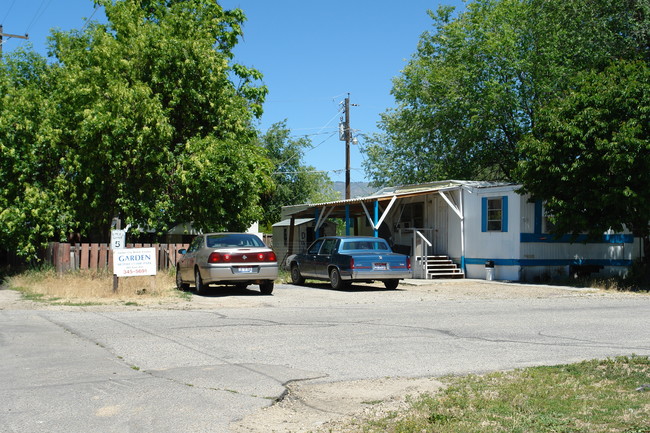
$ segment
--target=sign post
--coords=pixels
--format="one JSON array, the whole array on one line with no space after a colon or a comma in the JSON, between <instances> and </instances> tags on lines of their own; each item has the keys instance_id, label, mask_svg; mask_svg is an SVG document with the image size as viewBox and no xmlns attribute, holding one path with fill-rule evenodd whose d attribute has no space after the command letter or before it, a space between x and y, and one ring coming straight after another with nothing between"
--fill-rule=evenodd
<instances>
[{"instance_id":1,"label":"sign post","mask_svg":"<svg viewBox=\"0 0 650 433\"><path fill-rule=\"evenodd\" d=\"M157 271L156 254L155 248L130 248L128 249L117 249L113 250L113 265L114 279L113 290L117 292L117 287L119 283L119 277L146 276L155 276Z\"/></svg>"},{"instance_id":2,"label":"sign post","mask_svg":"<svg viewBox=\"0 0 650 433\"><path fill-rule=\"evenodd\" d=\"M111 230L111 237L110 248L113 250L122 249L126 247L126 230Z\"/></svg>"},{"instance_id":3,"label":"sign post","mask_svg":"<svg viewBox=\"0 0 650 433\"><path fill-rule=\"evenodd\" d=\"M120 249L126 248L126 234L130 227L129 223L124 230L120 229L121 224L119 219L117 218L116 229L111 230L110 249L114 251ZM114 273L113 278L113 292L117 292L119 283L118 275Z\"/></svg>"}]
</instances>

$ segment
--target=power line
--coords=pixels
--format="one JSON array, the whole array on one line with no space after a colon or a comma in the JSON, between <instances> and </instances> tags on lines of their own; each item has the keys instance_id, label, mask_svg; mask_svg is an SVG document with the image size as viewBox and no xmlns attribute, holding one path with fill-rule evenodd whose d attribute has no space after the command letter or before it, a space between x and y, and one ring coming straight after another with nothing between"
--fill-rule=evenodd
<instances>
[{"instance_id":1,"label":"power line","mask_svg":"<svg viewBox=\"0 0 650 433\"><path fill-rule=\"evenodd\" d=\"M99 4L96 4L92 13L89 18L86 19L86 21L82 27L81 29L82 33L83 31L88 25L91 21L93 17L99 8Z\"/></svg>"},{"instance_id":2,"label":"power line","mask_svg":"<svg viewBox=\"0 0 650 433\"><path fill-rule=\"evenodd\" d=\"M25 31L25 33L28 33L32 26L45 12L49 6L51 2L51 0L43 0L42 0L40 5L36 12L35 12L34 16ZM47 1L47 4L45 5L45 1Z\"/></svg>"},{"instance_id":3,"label":"power line","mask_svg":"<svg viewBox=\"0 0 650 433\"><path fill-rule=\"evenodd\" d=\"M13 0L2 21L2 22L6 21L7 18L13 7L16 2L16 0Z\"/></svg>"},{"instance_id":4,"label":"power line","mask_svg":"<svg viewBox=\"0 0 650 433\"><path fill-rule=\"evenodd\" d=\"M336 131L332 133L327 137L319 143L316 145L311 145L303 154L315 149L327 141L335 135L336 135ZM291 160L301 156L300 152L297 149L296 152L284 161L282 163L278 164L278 168L283 166Z\"/></svg>"},{"instance_id":5,"label":"power line","mask_svg":"<svg viewBox=\"0 0 650 433\"><path fill-rule=\"evenodd\" d=\"M345 172L345 169L333 169L329 170L303 170L281 171L275 171L271 173L273 174L289 174L312 173L329 173L340 174ZM364 169L358 168L352 168L351 170L362 172L363 170Z\"/></svg>"}]
</instances>

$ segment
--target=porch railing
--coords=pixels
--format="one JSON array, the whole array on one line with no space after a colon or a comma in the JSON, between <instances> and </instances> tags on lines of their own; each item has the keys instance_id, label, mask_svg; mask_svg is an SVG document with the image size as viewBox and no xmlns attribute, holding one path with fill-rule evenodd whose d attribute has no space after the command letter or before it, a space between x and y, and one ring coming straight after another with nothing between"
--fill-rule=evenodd
<instances>
[{"instance_id":1,"label":"porch railing","mask_svg":"<svg viewBox=\"0 0 650 433\"><path fill-rule=\"evenodd\" d=\"M423 231L431 231L431 229L413 229L413 247L412 251L415 256L415 261L417 264L418 275L414 275L415 278L428 279L429 278L428 267L429 248L432 248L432 244L423 233ZM418 250L422 252L420 255L417 254Z\"/></svg>"}]
</instances>

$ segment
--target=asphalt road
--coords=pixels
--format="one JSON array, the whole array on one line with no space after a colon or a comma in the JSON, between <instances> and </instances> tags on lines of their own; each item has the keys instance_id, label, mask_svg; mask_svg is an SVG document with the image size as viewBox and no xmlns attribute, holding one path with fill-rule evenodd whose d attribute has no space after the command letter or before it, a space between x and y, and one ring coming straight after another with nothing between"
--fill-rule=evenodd
<instances>
[{"instance_id":1,"label":"asphalt road","mask_svg":"<svg viewBox=\"0 0 650 433\"><path fill-rule=\"evenodd\" d=\"M273 296L261 296L255 291L229 292L199 299L190 309L165 310L135 307L114 311L98 308L59 310L0 309L0 433L63 432L228 432L230 423L268 405L284 393L287 382L307 379L331 382L366 378L439 376L562 363L621 355L650 355L650 296L623 296L557 290L537 296L491 297L486 295L448 296L438 294L444 283L436 287L403 287L396 291L360 289L338 292L321 287L277 286Z\"/></svg>"}]
</instances>

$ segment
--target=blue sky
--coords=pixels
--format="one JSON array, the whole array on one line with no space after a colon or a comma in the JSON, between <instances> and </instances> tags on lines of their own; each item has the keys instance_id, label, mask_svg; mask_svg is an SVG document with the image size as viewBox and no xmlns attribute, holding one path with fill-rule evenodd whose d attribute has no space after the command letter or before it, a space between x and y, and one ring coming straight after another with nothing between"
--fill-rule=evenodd
<instances>
[{"instance_id":1,"label":"blue sky","mask_svg":"<svg viewBox=\"0 0 650 433\"><path fill-rule=\"evenodd\" d=\"M451 5L464 10L463 0L332 0L325 2L302 0L220 0L220 4L227 9L238 7L247 15L243 39L235 49L236 61L261 70L270 92L264 107L264 114L258 126L264 132L270 125L285 119L294 136L308 136L315 147L306 152L304 161L318 170L327 172L333 181L345 181L345 144L337 138L341 104L349 92L352 104L359 105L350 109L351 126L359 135L379 132L377 125L381 113L394 106L394 100L390 94L392 78L397 76L416 49L420 34L431 28L431 20L426 9L436 10L439 5ZM3 52L9 52L28 42L40 53L46 54L46 39L52 27L66 30L83 28L86 18L103 19L101 11L94 13L93 0L0 0L0 21L6 34L29 34L29 41L14 38L3 42ZM362 166L363 156L358 147L353 145L351 153L351 181L367 181Z\"/></svg>"}]
</instances>

